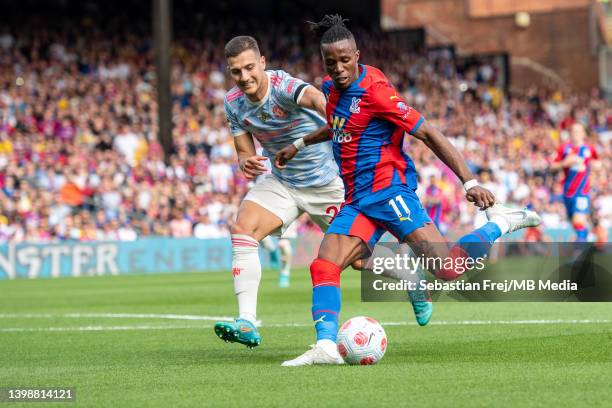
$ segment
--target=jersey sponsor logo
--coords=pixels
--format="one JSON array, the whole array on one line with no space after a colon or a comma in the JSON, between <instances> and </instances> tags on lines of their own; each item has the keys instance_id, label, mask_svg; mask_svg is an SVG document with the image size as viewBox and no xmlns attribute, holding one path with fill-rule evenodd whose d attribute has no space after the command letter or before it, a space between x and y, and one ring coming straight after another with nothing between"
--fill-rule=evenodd
<instances>
[{"instance_id":1,"label":"jersey sponsor logo","mask_svg":"<svg viewBox=\"0 0 612 408\"><path fill-rule=\"evenodd\" d=\"M360 109L359 104L361 101L361 99L359 98L353 97L351 103L349 110L351 113L355 113L356 114L360 113Z\"/></svg>"},{"instance_id":2,"label":"jersey sponsor logo","mask_svg":"<svg viewBox=\"0 0 612 408\"><path fill-rule=\"evenodd\" d=\"M285 119L287 116L287 112L277 105L274 105L272 108L272 112L275 117L279 119Z\"/></svg>"},{"instance_id":3,"label":"jersey sponsor logo","mask_svg":"<svg viewBox=\"0 0 612 408\"><path fill-rule=\"evenodd\" d=\"M345 123L346 119L338 116L330 116L330 120L329 121L331 124L332 129L337 130L342 129Z\"/></svg>"},{"instance_id":4,"label":"jersey sponsor logo","mask_svg":"<svg viewBox=\"0 0 612 408\"><path fill-rule=\"evenodd\" d=\"M349 133L343 130L343 128L346 122L346 119L338 116L330 116L329 124L331 122L332 142L343 143L350 142L352 139L352 135Z\"/></svg>"},{"instance_id":5,"label":"jersey sponsor logo","mask_svg":"<svg viewBox=\"0 0 612 408\"><path fill-rule=\"evenodd\" d=\"M333 132L332 139L333 142L342 143L346 143L351 141L353 136L349 133L344 131L331 131Z\"/></svg>"},{"instance_id":6,"label":"jersey sponsor logo","mask_svg":"<svg viewBox=\"0 0 612 408\"><path fill-rule=\"evenodd\" d=\"M233 267L232 270L232 274L234 277L239 276L241 272L241 268L235 267Z\"/></svg>"}]
</instances>

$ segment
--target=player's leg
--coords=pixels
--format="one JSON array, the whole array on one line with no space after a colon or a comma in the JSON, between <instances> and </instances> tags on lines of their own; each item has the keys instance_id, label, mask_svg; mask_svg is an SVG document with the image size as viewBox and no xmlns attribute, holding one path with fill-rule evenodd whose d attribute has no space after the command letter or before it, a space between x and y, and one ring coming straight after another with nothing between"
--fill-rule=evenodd
<instances>
[{"instance_id":1,"label":"player's leg","mask_svg":"<svg viewBox=\"0 0 612 408\"><path fill-rule=\"evenodd\" d=\"M232 273L234 281L234 289L238 302L239 316L236 322L218 322L215 326L215 331L219 337L227 341L242 343L252 347L258 345L260 341L260 337L255 327L258 289L261 277L261 265L259 257L259 241L274 231L293 221L297 215L298 211L297 207L283 185L272 176L253 186L241 204L235 224L231 226L232 250Z\"/></svg>"},{"instance_id":2,"label":"player's leg","mask_svg":"<svg viewBox=\"0 0 612 408\"><path fill-rule=\"evenodd\" d=\"M572 225L576 233L576 242L586 242L587 240L589 231L588 226L589 225L588 218L590 207L590 201L588 196L578 196L571 199L571 215L569 215Z\"/></svg>"},{"instance_id":3,"label":"player's leg","mask_svg":"<svg viewBox=\"0 0 612 408\"><path fill-rule=\"evenodd\" d=\"M496 209L489 214L489 222L483 226L461 237L456 244L449 248L445 239L434 224L426 224L406 235L403 240L409 244L417 254L423 254L427 259L438 260L444 260L453 259L447 264L458 265L467 265L466 260L471 257L472 263L479 258L486 258L494 242L504 234L524 227L539 225L540 221L536 214L527 210L514 210L503 207ZM447 262L431 261L432 271L436 277L446 280L455 280L465 272L466 268L452 268L443 266Z\"/></svg>"},{"instance_id":4,"label":"player's leg","mask_svg":"<svg viewBox=\"0 0 612 408\"><path fill-rule=\"evenodd\" d=\"M338 328L338 317L341 307L340 274L346 267L369 252L368 246L376 242L384 231L358 212L356 208L350 205L345 205L335 218L321 244L317 258L312 262L310 269L313 288L312 297L312 315L315 326L317 342L313 348L295 359L284 362L282 366L297 366L315 364L342 364L343 361L336 348L336 339Z\"/></svg>"},{"instance_id":5,"label":"player's leg","mask_svg":"<svg viewBox=\"0 0 612 408\"><path fill-rule=\"evenodd\" d=\"M273 268L279 268L279 256L278 252L279 248L277 244L272 237L268 235L260 241L260 245L269 253L270 267Z\"/></svg>"},{"instance_id":6,"label":"player's leg","mask_svg":"<svg viewBox=\"0 0 612 408\"><path fill-rule=\"evenodd\" d=\"M340 277L341 271L355 260L362 256L363 248L363 242L358 238L350 236L335 234L326 234L321 244L318 256L311 264L310 269L313 288L312 295L312 317L315 325L316 335L316 343L312 349L292 360L286 361L281 365L287 367L320 364L343 364L343 360L337 351L336 340L338 329L338 317L341 306Z\"/></svg>"},{"instance_id":7,"label":"player's leg","mask_svg":"<svg viewBox=\"0 0 612 408\"><path fill-rule=\"evenodd\" d=\"M537 226L541 221L535 212L526 209L516 210L497 204L487 210L489 222L483 226L461 237L455 245L449 249L445 239L426 213L414 191L403 185L387 189L378 194L374 194L369 200L362 204L368 217L383 225L400 240L409 244L418 256L422 254L427 258L435 260L455 259L452 265L464 265L467 257L474 259L486 257L494 241L506 233L530 226ZM429 262L435 276L445 280L452 280L457 278L465 271L458 268L444 268L444 263L448 266L451 262Z\"/></svg>"},{"instance_id":8,"label":"player's leg","mask_svg":"<svg viewBox=\"0 0 612 408\"><path fill-rule=\"evenodd\" d=\"M232 273L234 277L234 284L239 306L239 316L254 323L256 319L257 292L261 275L261 263L259 257L259 242L275 230L281 227L283 222L278 216L255 202L248 200L244 200L240 208L236 222L231 228L232 240Z\"/></svg>"},{"instance_id":9,"label":"player's leg","mask_svg":"<svg viewBox=\"0 0 612 408\"><path fill-rule=\"evenodd\" d=\"M338 178L327 186L311 189L304 189L300 191L297 201L304 205L303 210L309 214L312 220L320 226L323 231L326 231L344 201L344 193L343 184L340 178ZM416 319L419 325L424 326L429 322L432 314L432 306L430 297L428 291L415 290L407 292ZM361 258L356 259L351 265L356 270L363 270L365 266L364 260L369 254L366 246ZM382 273L383 276L398 280L406 278L400 272L394 269L385 269ZM380 251L388 249L380 246L373 249L376 251ZM421 275L424 271L419 271Z\"/></svg>"},{"instance_id":10,"label":"player's leg","mask_svg":"<svg viewBox=\"0 0 612 408\"><path fill-rule=\"evenodd\" d=\"M297 223L293 222L280 238L278 245L281 256L281 268L279 276L279 287L284 288L289 287L290 283L290 276L293 253L292 243L291 240L297 238Z\"/></svg>"}]
</instances>

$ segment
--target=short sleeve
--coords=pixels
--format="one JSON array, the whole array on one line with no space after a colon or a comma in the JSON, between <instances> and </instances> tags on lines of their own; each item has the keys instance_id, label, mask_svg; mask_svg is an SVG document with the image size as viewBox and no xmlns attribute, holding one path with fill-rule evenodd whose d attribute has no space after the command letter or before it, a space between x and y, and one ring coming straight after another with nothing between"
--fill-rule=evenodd
<instances>
[{"instance_id":1,"label":"short sleeve","mask_svg":"<svg viewBox=\"0 0 612 408\"><path fill-rule=\"evenodd\" d=\"M372 88L373 100L372 108L375 116L389 121L400 127L410 134L414 134L424 121L424 117L415 109L407 105L403 98L399 95L393 86L389 82L374 84Z\"/></svg>"},{"instance_id":2,"label":"short sleeve","mask_svg":"<svg viewBox=\"0 0 612 408\"><path fill-rule=\"evenodd\" d=\"M226 116L230 129L232 136L238 136L249 132L243 128L237 118L230 105L226 100L224 104Z\"/></svg>"},{"instance_id":3,"label":"short sleeve","mask_svg":"<svg viewBox=\"0 0 612 408\"><path fill-rule=\"evenodd\" d=\"M273 85L277 90L277 95L285 106L296 108L299 106L299 101L306 89L311 84L294 77L283 71L276 71L271 74L271 80Z\"/></svg>"}]
</instances>

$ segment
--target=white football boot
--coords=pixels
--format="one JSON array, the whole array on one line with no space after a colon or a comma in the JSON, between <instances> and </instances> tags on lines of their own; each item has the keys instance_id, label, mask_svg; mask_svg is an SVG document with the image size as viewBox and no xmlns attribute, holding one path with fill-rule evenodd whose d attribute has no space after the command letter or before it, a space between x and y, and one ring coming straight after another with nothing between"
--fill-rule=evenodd
<instances>
[{"instance_id":1,"label":"white football boot","mask_svg":"<svg viewBox=\"0 0 612 408\"><path fill-rule=\"evenodd\" d=\"M335 355L331 355L324 350L320 345L310 345L311 349L294 359L286 361L282 363L282 367L293 367L309 365L337 365L344 364L344 361L337 351L336 351Z\"/></svg>"},{"instance_id":2,"label":"white football boot","mask_svg":"<svg viewBox=\"0 0 612 408\"><path fill-rule=\"evenodd\" d=\"M494 204L493 206L485 210L488 220L493 221L498 217L506 223L508 227L508 231L502 231L502 233L510 233L523 228L531 227L535 227L541 224L542 220L540 216L535 212L526 208L521 209L513 208L500 204Z\"/></svg>"}]
</instances>

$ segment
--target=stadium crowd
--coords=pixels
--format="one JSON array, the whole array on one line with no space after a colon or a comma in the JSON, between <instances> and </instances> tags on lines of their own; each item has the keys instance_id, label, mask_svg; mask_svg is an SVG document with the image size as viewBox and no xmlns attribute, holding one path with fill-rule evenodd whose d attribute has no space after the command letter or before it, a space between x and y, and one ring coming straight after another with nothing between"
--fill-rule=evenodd
<instances>
[{"instance_id":1,"label":"stadium crowd","mask_svg":"<svg viewBox=\"0 0 612 408\"><path fill-rule=\"evenodd\" d=\"M228 228L249 185L237 167L232 138L226 126L223 105L224 92L234 85L225 73L223 46L228 37L221 22L206 39L178 36L173 46L172 80L174 153L166 165L160 144L156 141L157 117L153 55L150 39L130 32L87 30L82 26L61 30L38 28L0 31L0 242L46 242L60 240L130 240L153 235L180 237L216 238L229 236ZM411 105L442 130L464 154L470 166L501 201L532 206L543 215L545 227L569 227L561 195L561 176L547 170L572 122L583 122L602 158L603 168L593 173L591 185L595 218L603 225L612 227L612 190L606 176L612 171L611 151L612 106L596 92L582 96L560 87L541 87L504 93L499 84L499 69L493 63L461 64L449 51L433 54L405 52L399 38L375 31L356 30L363 62L381 68ZM323 75L316 42L305 37L302 27L277 27L253 32L269 61L267 66L283 69L318 86ZM436 183L443 193L444 229L453 231L473 226L476 210L463 199L462 188L454 176L422 143L407 137L405 144L421 175L421 195L430 183ZM301 228L315 228L305 220Z\"/></svg>"}]
</instances>

